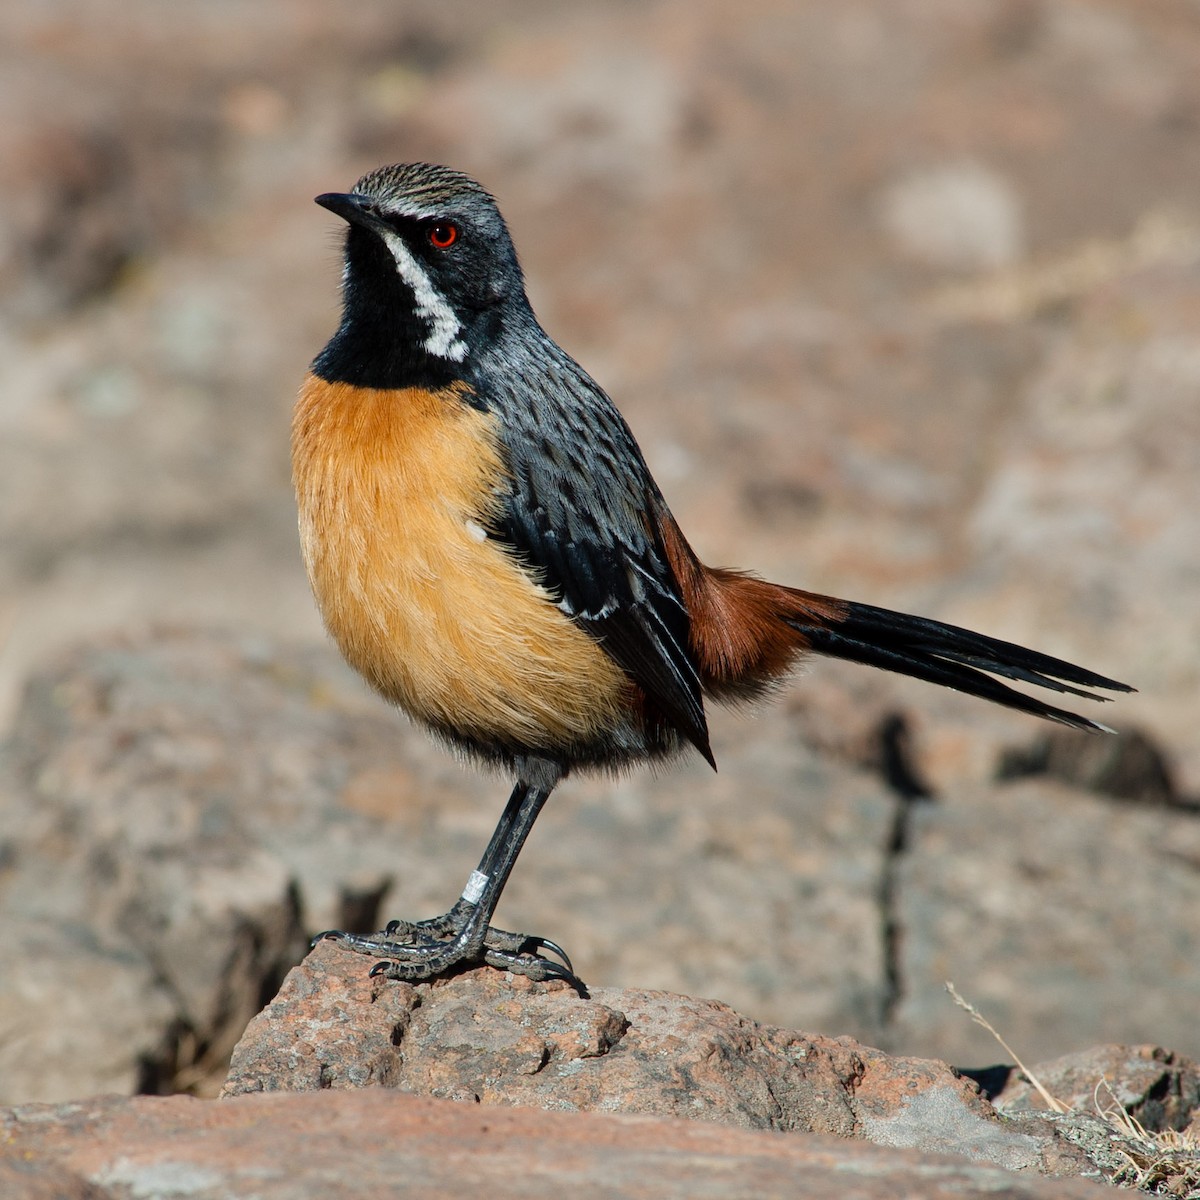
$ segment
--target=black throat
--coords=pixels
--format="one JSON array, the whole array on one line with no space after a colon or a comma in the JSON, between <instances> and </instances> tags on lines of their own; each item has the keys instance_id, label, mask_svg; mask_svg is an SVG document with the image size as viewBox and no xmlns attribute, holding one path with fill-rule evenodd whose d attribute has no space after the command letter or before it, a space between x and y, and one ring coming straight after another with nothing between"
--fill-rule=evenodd
<instances>
[{"instance_id":1,"label":"black throat","mask_svg":"<svg viewBox=\"0 0 1200 1200\"><path fill-rule=\"evenodd\" d=\"M379 389L442 388L464 377L465 366L429 352L424 346L431 333L429 321L417 313L414 293L397 273L394 260L378 238L365 230L351 227L346 246L347 265L343 294L343 314L340 327L312 364L312 371L323 380Z\"/></svg>"}]
</instances>

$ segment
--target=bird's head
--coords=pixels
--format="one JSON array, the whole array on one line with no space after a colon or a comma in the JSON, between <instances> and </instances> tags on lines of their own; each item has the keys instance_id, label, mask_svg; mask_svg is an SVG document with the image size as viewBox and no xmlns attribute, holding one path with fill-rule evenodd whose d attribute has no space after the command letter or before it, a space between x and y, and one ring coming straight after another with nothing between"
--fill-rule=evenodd
<instances>
[{"instance_id":1,"label":"bird's head","mask_svg":"<svg viewBox=\"0 0 1200 1200\"><path fill-rule=\"evenodd\" d=\"M461 364L492 331L504 306L525 305L523 278L506 225L492 196L467 175L441 166L417 163L382 167L363 176L349 192L320 194L315 201L348 222L343 283L344 312L343 331L358 330L407 359L425 358L447 364Z\"/></svg>"}]
</instances>

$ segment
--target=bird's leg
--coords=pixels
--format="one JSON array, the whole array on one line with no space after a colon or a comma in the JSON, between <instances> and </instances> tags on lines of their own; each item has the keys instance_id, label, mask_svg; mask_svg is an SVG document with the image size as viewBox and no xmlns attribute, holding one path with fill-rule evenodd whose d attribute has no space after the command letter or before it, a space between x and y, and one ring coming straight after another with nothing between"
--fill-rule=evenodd
<instances>
[{"instance_id":1,"label":"bird's leg","mask_svg":"<svg viewBox=\"0 0 1200 1200\"><path fill-rule=\"evenodd\" d=\"M454 907L442 916L419 922L392 921L381 933L371 936L333 931L323 934L357 951L381 959L372 972L391 978L414 981L440 974L463 963L481 962L540 980L562 978L581 988L562 949L545 938L490 929L490 921L520 850L560 774L556 767L537 759L533 770L523 771L481 859ZM563 957L565 966L537 953L544 949ZM535 776L537 783L528 782L523 775Z\"/></svg>"},{"instance_id":2,"label":"bird's leg","mask_svg":"<svg viewBox=\"0 0 1200 1200\"><path fill-rule=\"evenodd\" d=\"M413 922L392 920L382 933L390 943L419 944L430 941L443 941L460 934L469 920L477 916L480 904L469 897L489 878L495 874L497 863L520 815L520 808L523 801L522 784L518 783L476 869L472 874L463 895L445 915ZM485 947L503 952L533 954L545 948L561 958L570 971L571 963L563 949L549 939L496 929L488 926L484 940ZM556 769L548 778L539 779L543 795L527 822L526 828L512 852L505 879L536 816L558 780ZM500 897L497 889L487 916L489 920ZM544 769L538 775L549 775Z\"/></svg>"},{"instance_id":3,"label":"bird's leg","mask_svg":"<svg viewBox=\"0 0 1200 1200\"><path fill-rule=\"evenodd\" d=\"M392 920L378 937L393 945L421 945L452 940L463 932L469 922L478 919L481 902L468 899L495 873L496 863L506 837L510 837L520 800L518 785L475 872L471 875L464 893L448 912L440 916L412 922ZM512 954L534 955L546 949L561 958L569 972L573 967L565 951L552 940L536 936L501 930L488 925L483 945L489 950ZM490 907L493 912L499 897L498 890ZM542 804L548 795L548 791L542 796Z\"/></svg>"}]
</instances>

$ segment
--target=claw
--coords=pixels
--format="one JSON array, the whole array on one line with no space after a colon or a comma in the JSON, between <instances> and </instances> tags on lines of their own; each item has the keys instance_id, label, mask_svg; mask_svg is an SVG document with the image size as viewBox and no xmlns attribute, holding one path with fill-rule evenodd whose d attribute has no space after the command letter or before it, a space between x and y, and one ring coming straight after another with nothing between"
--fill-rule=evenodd
<instances>
[{"instance_id":1,"label":"claw","mask_svg":"<svg viewBox=\"0 0 1200 1200\"><path fill-rule=\"evenodd\" d=\"M369 978L376 978L381 975L383 975L394 966L394 963L388 960L383 960L374 964L368 973Z\"/></svg>"},{"instance_id":2,"label":"claw","mask_svg":"<svg viewBox=\"0 0 1200 1200\"><path fill-rule=\"evenodd\" d=\"M555 942L546 938L534 936L529 938L527 944L535 951L546 950L560 958L573 979L573 964L564 949Z\"/></svg>"},{"instance_id":3,"label":"claw","mask_svg":"<svg viewBox=\"0 0 1200 1200\"><path fill-rule=\"evenodd\" d=\"M584 988L582 982L569 968L547 960L541 960L546 964L542 969L548 978L563 980L569 983L578 989Z\"/></svg>"},{"instance_id":4,"label":"claw","mask_svg":"<svg viewBox=\"0 0 1200 1200\"><path fill-rule=\"evenodd\" d=\"M568 967L547 959L540 959L539 976L542 982L554 979L561 980L567 983L574 989L581 999L590 999L585 983Z\"/></svg>"}]
</instances>

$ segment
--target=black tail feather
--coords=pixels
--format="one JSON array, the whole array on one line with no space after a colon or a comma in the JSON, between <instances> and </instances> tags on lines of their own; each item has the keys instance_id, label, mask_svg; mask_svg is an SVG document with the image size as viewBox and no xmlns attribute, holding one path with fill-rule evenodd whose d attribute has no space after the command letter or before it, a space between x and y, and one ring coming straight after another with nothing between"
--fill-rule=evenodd
<instances>
[{"instance_id":1,"label":"black tail feather","mask_svg":"<svg viewBox=\"0 0 1200 1200\"><path fill-rule=\"evenodd\" d=\"M1085 730L1108 731L1108 727L1016 690L996 680L995 675L1102 702L1109 698L1084 689L1097 688L1130 693L1134 688L1057 658L962 628L862 604L847 603L847 616L835 626L796 625L814 652L890 670L971 694L1004 706Z\"/></svg>"}]
</instances>

